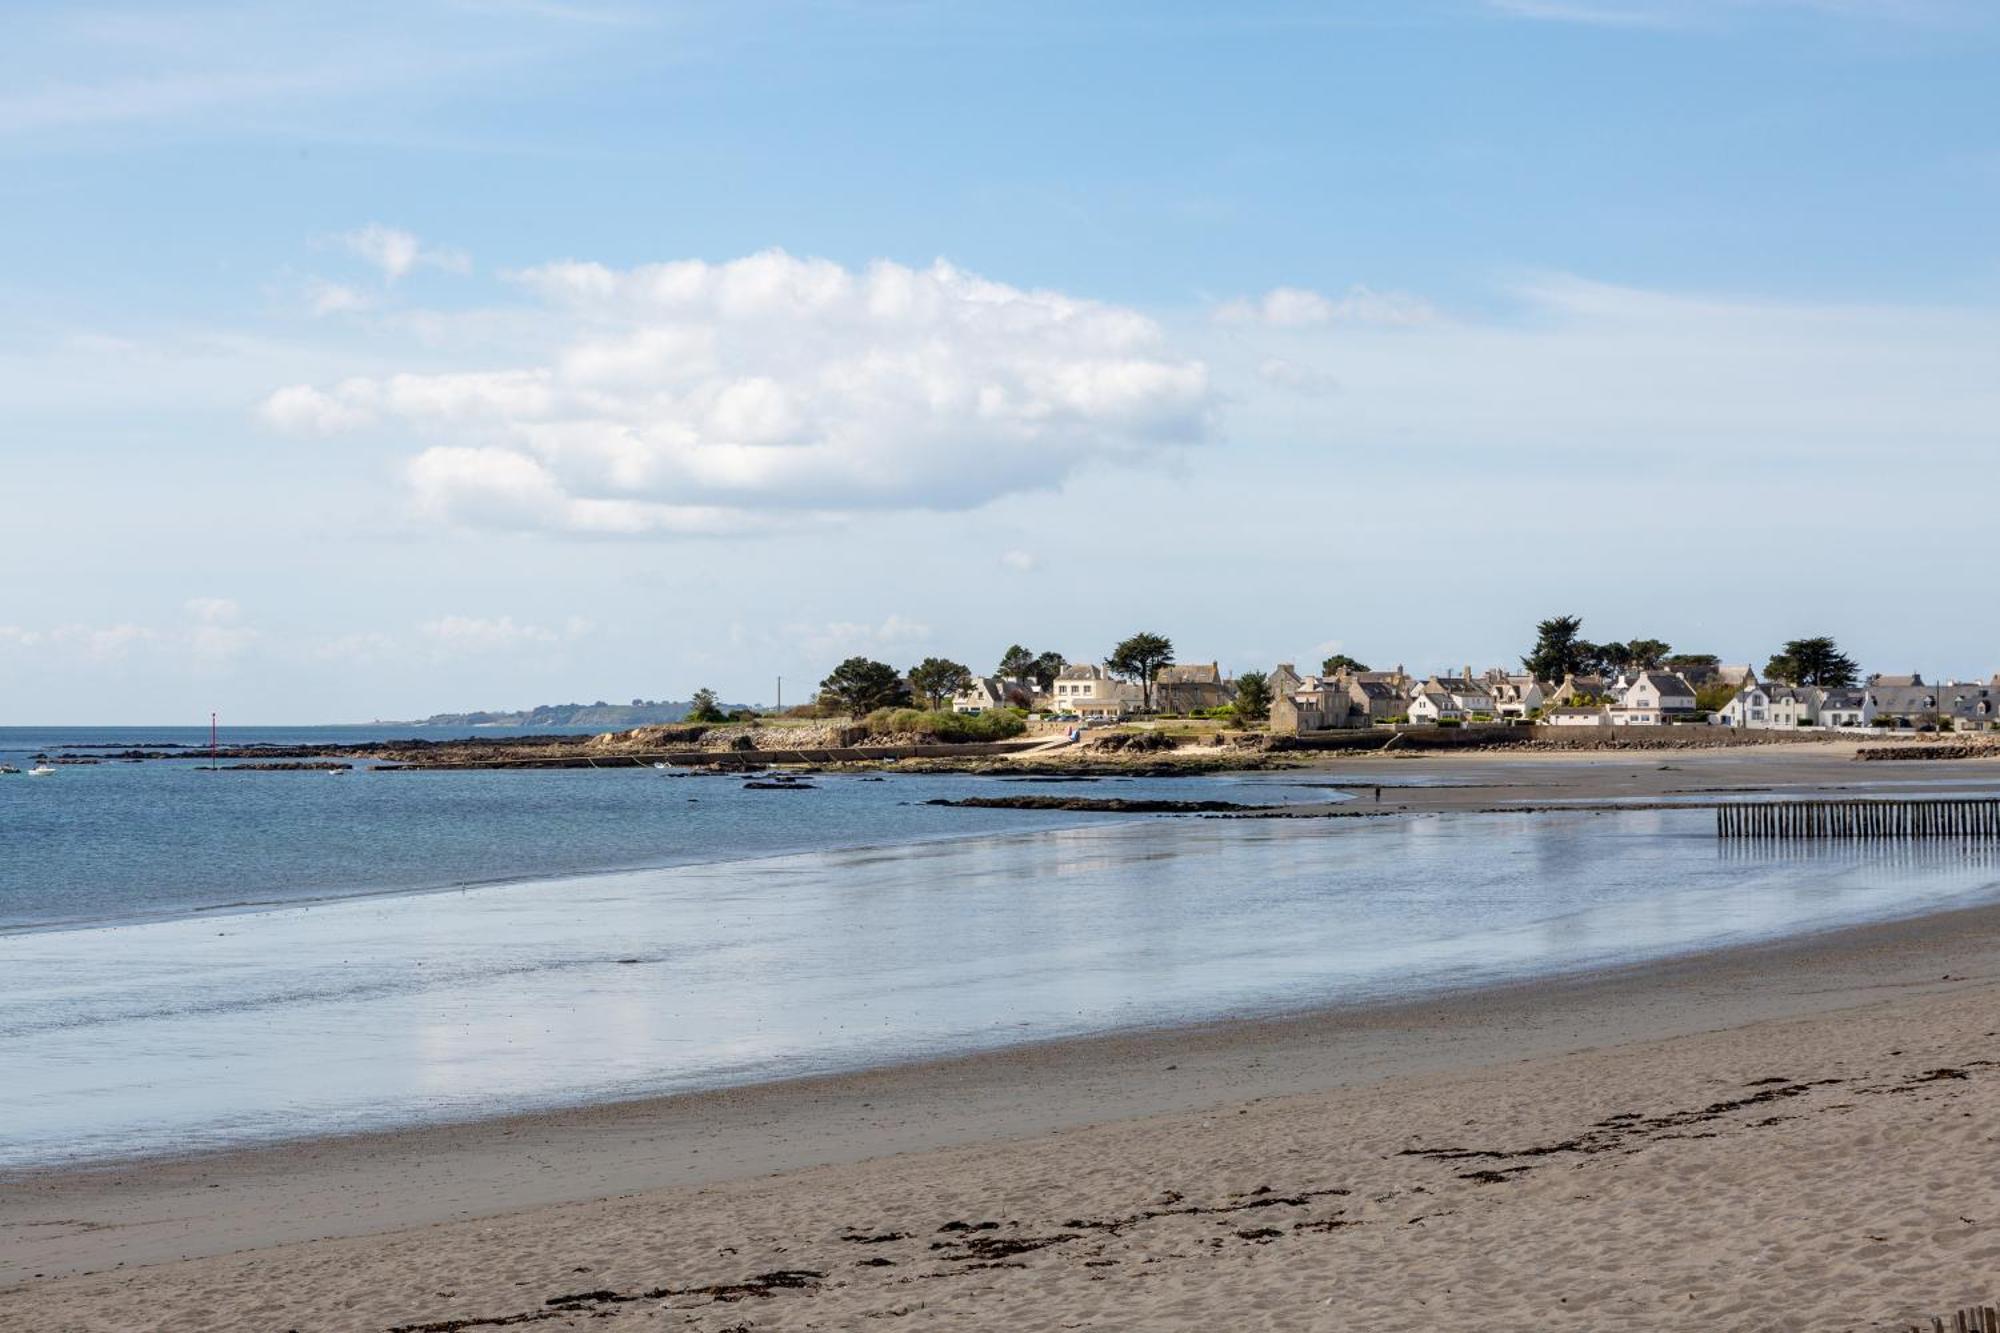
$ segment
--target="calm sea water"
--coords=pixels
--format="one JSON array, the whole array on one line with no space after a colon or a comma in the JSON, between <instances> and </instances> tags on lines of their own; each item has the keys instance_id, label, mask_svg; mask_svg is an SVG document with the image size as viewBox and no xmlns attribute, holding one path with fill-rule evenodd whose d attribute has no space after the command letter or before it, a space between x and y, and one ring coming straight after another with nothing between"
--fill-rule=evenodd
<instances>
[{"instance_id":1,"label":"calm sea water","mask_svg":"<svg viewBox=\"0 0 2000 1333\"><path fill-rule=\"evenodd\" d=\"M739 776L664 775L649 768L533 772L231 772L191 760L61 767L53 777L0 776L0 929L115 921L248 906L655 866L1076 824L1077 814L942 809L921 804L930 798L1034 792L1227 799L1255 804L1323 797L1325 793L1270 779L1126 780L1044 786L957 775L874 781L847 775L822 776L813 792L748 792ZM206 729L151 728L0 730L0 760L25 769L34 753L130 741L206 743ZM224 744L385 740L408 732L363 728L245 729L223 732Z\"/></svg>"},{"instance_id":2,"label":"calm sea water","mask_svg":"<svg viewBox=\"0 0 2000 1333\"><path fill-rule=\"evenodd\" d=\"M929 795L1039 790L977 777L831 778L811 793L750 793L730 778L666 778L652 772L234 774L110 764L0 780L0 923L0 1137L0 1166L93 1159L393 1125L822 1072L1072 1034L1390 997L1641 959L1995 898L2000 878L1993 856L1946 845L1897 853L1848 846L1770 857L1717 847L1706 811L1457 816L1401 821L1125 820L923 807ZM1280 776L1040 787L1049 792L1322 799L1324 790Z\"/></svg>"}]
</instances>

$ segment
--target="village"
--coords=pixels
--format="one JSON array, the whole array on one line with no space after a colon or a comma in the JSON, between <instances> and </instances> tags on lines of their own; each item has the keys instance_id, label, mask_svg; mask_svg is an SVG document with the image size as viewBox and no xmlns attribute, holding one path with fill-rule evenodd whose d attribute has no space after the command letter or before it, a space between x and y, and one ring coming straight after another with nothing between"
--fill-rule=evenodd
<instances>
[{"instance_id":1,"label":"village","mask_svg":"<svg viewBox=\"0 0 2000 1333\"><path fill-rule=\"evenodd\" d=\"M1610 729L1703 726L1755 731L1814 729L1827 732L1974 732L1995 730L2000 673L1982 681L1926 681L1921 673L1869 675L1849 684L1786 680L1747 663L1727 664L1704 657L1632 665L1603 672L1566 671L1553 678L1497 667L1413 673L1401 665L1375 671L1349 658L1331 658L1310 674L1289 662L1232 677L1217 663L1164 662L1144 673L1110 662L1066 664L1046 675L1028 671L970 677L950 697L951 712L976 715L1010 707L1053 722L1092 726L1165 718L1220 718L1286 736L1369 728L1537 727ZM1853 672L1834 669L1834 680Z\"/></svg>"}]
</instances>

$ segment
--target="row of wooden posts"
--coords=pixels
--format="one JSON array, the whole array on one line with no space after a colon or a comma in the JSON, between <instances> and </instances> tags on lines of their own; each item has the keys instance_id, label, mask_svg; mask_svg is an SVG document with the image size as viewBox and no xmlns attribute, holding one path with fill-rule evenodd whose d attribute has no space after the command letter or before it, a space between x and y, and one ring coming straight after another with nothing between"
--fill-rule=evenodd
<instances>
[{"instance_id":1,"label":"row of wooden posts","mask_svg":"<svg viewBox=\"0 0 2000 1333\"><path fill-rule=\"evenodd\" d=\"M1915 1325L1910 1327L1909 1333L2000 1333L2000 1311L1993 1306L1980 1306L1960 1309L1952 1315L1943 1317L1933 1316L1927 1326Z\"/></svg>"},{"instance_id":2,"label":"row of wooden posts","mask_svg":"<svg viewBox=\"0 0 2000 1333\"><path fill-rule=\"evenodd\" d=\"M1717 835L1723 838L1869 838L2000 837L2000 799L1946 799L1942 800L1880 800L1763 802L1726 805L1717 808Z\"/></svg>"}]
</instances>

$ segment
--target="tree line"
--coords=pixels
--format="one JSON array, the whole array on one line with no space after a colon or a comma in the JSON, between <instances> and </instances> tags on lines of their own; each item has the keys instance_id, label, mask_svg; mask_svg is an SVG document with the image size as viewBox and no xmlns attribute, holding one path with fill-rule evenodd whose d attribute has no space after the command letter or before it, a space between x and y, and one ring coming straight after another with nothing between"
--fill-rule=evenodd
<instances>
[{"instance_id":1,"label":"tree line","mask_svg":"<svg viewBox=\"0 0 2000 1333\"><path fill-rule=\"evenodd\" d=\"M1599 644L1582 637L1582 617L1565 614L1540 621L1536 627L1536 642L1529 654L1521 659L1524 670L1534 678L1560 683L1566 676L1608 676L1623 671L1663 669L1676 672L1718 665L1719 657L1704 653L1675 653L1667 641L1651 638ZM1841 650L1830 635L1789 640L1764 664L1763 678L1791 685L1839 688L1855 685L1860 675L1858 664Z\"/></svg>"}]
</instances>

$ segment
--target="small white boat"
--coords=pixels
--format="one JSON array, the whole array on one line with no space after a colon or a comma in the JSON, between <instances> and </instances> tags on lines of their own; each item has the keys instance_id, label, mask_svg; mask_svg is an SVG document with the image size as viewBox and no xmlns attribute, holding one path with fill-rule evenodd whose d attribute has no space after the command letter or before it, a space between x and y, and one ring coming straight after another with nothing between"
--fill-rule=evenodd
<instances>
[{"instance_id":1,"label":"small white boat","mask_svg":"<svg viewBox=\"0 0 2000 1333\"><path fill-rule=\"evenodd\" d=\"M47 765L38 765L28 771L28 776L35 777L53 776L57 769Z\"/></svg>"}]
</instances>

